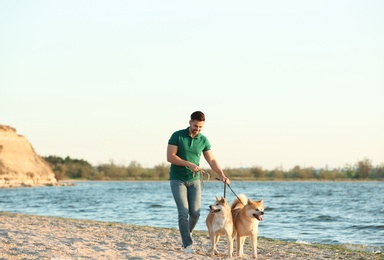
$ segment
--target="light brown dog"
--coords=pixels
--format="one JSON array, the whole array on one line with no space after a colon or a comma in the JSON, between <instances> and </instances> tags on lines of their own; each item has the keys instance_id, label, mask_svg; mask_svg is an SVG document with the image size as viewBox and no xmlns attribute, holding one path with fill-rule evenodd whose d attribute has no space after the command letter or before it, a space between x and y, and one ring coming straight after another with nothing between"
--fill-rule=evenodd
<instances>
[{"instance_id":1,"label":"light brown dog","mask_svg":"<svg viewBox=\"0 0 384 260\"><path fill-rule=\"evenodd\" d=\"M208 252L212 254L218 254L216 246L221 236L226 236L228 243L228 257L231 258L233 253L233 222L232 218L231 209L226 199L222 197L219 199L216 195L216 200L214 204L210 205L210 212L206 219L206 223L211 241L211 248Z\"/></svg>"},{"instance_id":2,"label":"light brown dog","mask_svg":"<svg viewBox=\"0 0 384 260\"><path fill-rule=\"evenodd\" d=\"M236 236L237 248L237 256L240 257L243 255L243 248L246 237L251 237L252 253L252 257L257 259L257 248L258 226L260 221L262 221L262 215L264 215L264 210L263 199L256 201L252 201L245 196L244 194L240 194L233 202L231 206L231 210L233 218L234 228L234 236Z\"/></svg>"}]
</instances>

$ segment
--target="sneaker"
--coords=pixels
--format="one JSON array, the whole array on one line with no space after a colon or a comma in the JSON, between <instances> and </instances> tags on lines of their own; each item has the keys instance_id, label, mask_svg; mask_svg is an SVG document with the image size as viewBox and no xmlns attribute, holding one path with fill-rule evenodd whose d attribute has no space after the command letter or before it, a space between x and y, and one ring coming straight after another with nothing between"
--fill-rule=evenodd
<instances>
[{"instance_id":1,"label":"sneaker","mask_svg":"<svg viewBox=\"0 0 384 260\"><path fill-rule=\"evenodd\" d=\"M189 247L188 245L185 249L185 252L188 253L194 254L192 253L194 253L194 249L193 251L191 244Z\"/></svg>"}]
</instances>

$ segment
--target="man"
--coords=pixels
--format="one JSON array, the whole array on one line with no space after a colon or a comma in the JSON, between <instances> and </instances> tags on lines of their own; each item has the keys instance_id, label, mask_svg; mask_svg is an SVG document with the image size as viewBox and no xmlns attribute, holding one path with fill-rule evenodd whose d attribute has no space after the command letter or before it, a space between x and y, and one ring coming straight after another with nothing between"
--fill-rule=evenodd
<instances>
[{"instance_id":1,"label":"man","mask_svg":"<svg viewBox=\"0 0 384 260\"><path fill-rule=\"evenodd\" d=\"M178 212L178 223L183 245L187 253L194 253L192 246L192 232L195 227L200 216L201 195L200 174L202 174L199 165L201 154L202 152L205 159L213 171L218 174L221 180L226 184L230 184L230 180L226 177L224 173L212 152L210 143L206 137L200 133L205 123L205 115L200 111L195 111L191 116L188 128L177 131L173 133L168 142L167 153L167 161L171 163L170 172L170 184L174 199L176 203Z\"/></svg>"}]
</instances>

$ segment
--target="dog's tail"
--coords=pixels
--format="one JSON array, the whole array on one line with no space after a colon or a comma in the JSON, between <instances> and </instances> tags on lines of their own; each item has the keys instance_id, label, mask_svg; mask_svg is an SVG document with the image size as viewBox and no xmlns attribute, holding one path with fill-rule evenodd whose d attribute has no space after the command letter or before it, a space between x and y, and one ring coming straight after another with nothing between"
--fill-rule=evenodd
<instances>
[{"instance_id":1,"label":"dog's tail","mask_svg":"<svg viewBox=\"0 0 384 260\"><path fill-rule=\"evenodd\" d=\"M239 194L234 200L232 203L231 208L231 210L235 209L239 204L246 205L248 199L247 198L245 194Z\"/></svg>"}]
</instances>

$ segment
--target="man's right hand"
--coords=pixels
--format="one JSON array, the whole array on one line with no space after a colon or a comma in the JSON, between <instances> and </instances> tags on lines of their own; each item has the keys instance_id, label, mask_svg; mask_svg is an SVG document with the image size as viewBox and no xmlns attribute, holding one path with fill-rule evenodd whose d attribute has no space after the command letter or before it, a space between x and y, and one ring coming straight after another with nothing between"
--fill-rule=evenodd
<instances>
[{"instance_id":1,"label":"man's right hand","mask_svg":"<svg viewBox=\"0 0 384 260\"><path fill-rule=\"evenodd\" d=\"M200 167L198 165L191 163L187 166L194 172L196 172L201 171Z\"/></svg>"}]
</instances>

